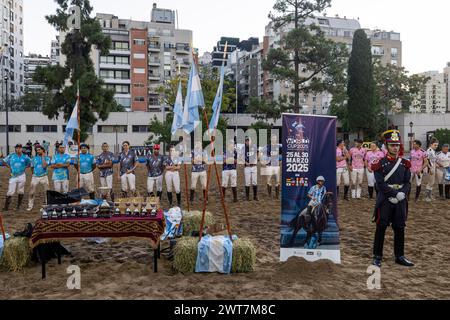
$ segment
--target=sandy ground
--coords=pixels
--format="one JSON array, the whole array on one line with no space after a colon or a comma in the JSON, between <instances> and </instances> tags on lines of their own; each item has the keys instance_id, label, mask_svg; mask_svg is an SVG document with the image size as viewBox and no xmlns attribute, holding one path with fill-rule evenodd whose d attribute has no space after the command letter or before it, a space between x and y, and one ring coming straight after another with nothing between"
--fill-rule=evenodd
<instances>
[{"instance_id":1,"label":"sandy ground","mask_svg":"<svg viewBox=\"0 0 450 320\"><path fill-rule=\"evenodd\" d=\"M386 241L384 266L382 270L382 289L373 291L367 289L366 282L369 276L366 271L371 262L374 225L370 223L373 201L365 200L346 202L340 201L340 210L342 265L336 265L326 261L311 264L295 257L286 263L279 263L279 237L280 203L268 198L266 189L260 177L260 202L244 202L243 174L242 167L239 174L240 200L236 205L231 203L231 194L228 194L228 206L231 216L233 232L239 236L252 239L257 246L257 261L256 272L248 274L235 274L228 276L213 274L193 274L189 275L175 274L171 268L171 263L163 258L160 262L160 273L153 273L151 251L144 241L91 245L82 241L65 244L74 257L65 257L60 267L55 260L48 264L48 279L41 280L40 265L33 264L21 273L0 273L0 295L2 299L437 299L450 298L450 202L438 200L431 204L423 202L411 204L407 234L406 248L407 256L417 264L416 268L406 269L393 264L392 231L389 231ZM24 211L3 214L7 232L12 233L22 229L27 222L34 222L39 216L37 208L31 214ZM79 265L82 273L82 290L72 292L66 288L67 277L66 268L72 264ZM213 183L209 208L219 219L223 218L217 186ZM7 188L8 174L3 167L0 171L0 204L3 205ZM146 183L145 169L140 168L138 174L138 187L143 193ZM200 201L196 201L194 208L200 210ZM37 204L41 203L43 195L39 194ZM167 196L164 195L163 204L167 204ZM27 191L30 182L28 176ZM76 185L72 180L71 187Z\"/></svg>"}]
</instances>

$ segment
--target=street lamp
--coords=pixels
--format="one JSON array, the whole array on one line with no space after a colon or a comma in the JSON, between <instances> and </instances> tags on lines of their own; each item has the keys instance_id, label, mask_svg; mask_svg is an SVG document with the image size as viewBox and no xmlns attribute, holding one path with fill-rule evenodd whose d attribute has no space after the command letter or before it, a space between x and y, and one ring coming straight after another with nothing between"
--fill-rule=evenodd
<instances>
[{"instance_id":1,"label":"street lamp","mask_svg":"<svg viewBox=\"0 0 450 320\"><path fill-rule=\"evenodd\" d=\"M414 149L413 148L413 140L414 136L413 131L414 123L412 122L411 121L409 125L410 127L410 135L409 133L410 139L410 150Z\"/></svg>"},{"instance_id":2,"label":"street lamp","mask_svg":"<svg viewBox=\"0 0 450 320\"><path fill-rule=\"evenodd\" d=\"M9 79L7 75L4 77L5 85L5 107L6 125L5 131L6 133L6 154L9 154L9 116L8 111L9 107L8 94L8 81Z\"/></svg>"}]
</instances>

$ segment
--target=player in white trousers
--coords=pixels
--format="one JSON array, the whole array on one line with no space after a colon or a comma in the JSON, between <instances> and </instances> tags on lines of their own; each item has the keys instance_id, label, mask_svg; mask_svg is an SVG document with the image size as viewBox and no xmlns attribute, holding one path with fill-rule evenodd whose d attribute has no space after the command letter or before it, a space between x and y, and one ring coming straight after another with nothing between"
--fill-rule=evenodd
<instances>
[{"instance_id":1,"label":"player in white trousers","mask_svg":"<svg viewBox=\"0 0 450 320\"><path fill-rule=\"evenodd\" d=\"M376 143L372 142L370 145L370 149L366 154L365 158L365 162L368 185L368 190L369 198L373 200L374 194L374 192L376 184L374 172L371 170L372 164L383 159L385 157L384 152L380 150L376 144Z\"/></svg>"},{"instance_id":2,"label":"player in white trousers","mask_svg":"<svg viewBox=\"0 0 450 320\"><path fill-rule=\"evenodd\" d=\"M351 162L350 171L351 169L351 176L353 185L352 196L353 199L361 199L362 193L362 188L361 186L363 182L364 178L365 167L364 160L366 154L366 150L362 146L364 142L360 139L355 139L355 147L350 150Z\"/></svg>"},{"instance_id":3,"label":"player in white trousers","mask_svg":"<svg viewBox=\"0 0 450 320\"><path fill-rule=\"evenodd\" d=\"M34 206L35 196L36 191L37 187L41 187L41 190L45 193L44 199L44 203L47 204L46 197L46 193L49 188L48 169L49 164L50 165L51 161L50 157L46 156L45 150L42 146L38 145L35 148L36 155L31 161L32 178L31 183L29 194L28 208L27 211L32 211Z\"/></svg>"},{"instance_id":4,"label":"player in white trousers","mask_svg":"<svg viewBox=\"0 0 450 320\"><path fill-rule=\"evenodd\" d=\"M258 202L258 180L257 182L258 174L257 161L258 157L258 153L257 146L252 143L250 137L245 137L245 145L243 149L244 154L245 166L244 172L245 174L245 184L246 200L250 202L250 188L253 187L253 200Z\"/></svg>"},{"instance_id":5,"label":"player in white trousers","mask_svg":"<svg viewBox=\"0 0 450 320\"><path fill-rule=\"evenodd\" d=\"M52 179L53 177L54 188L56 192L63 193L69 193L69 168L71 164L71 159L69 155L65 153L66 147L62 144L58 145L58 150L56 154L52 158L51 163L51 167L53 170L53 174Z\"/></svg>"},{"instance_id":6,"label":"player in white trousers","mask_svg":"<svg viewBox=\"0 0 450 320\"><path fill-rule=\"evenodd\" d=\"M153 153L148 155L146 159L146 164L148 171L147 188L147 192L150 197L155 195L154 190L155 186L157 192L156 194L159 199L162 200L163 183L163 178L165 167L165 157L160 154L160 150L161 146L157 144L153 146Z\"/></svg>"},{"instance_id":7,"label":"player in white trousers","mask_svg":"<svg viewBox=\"0 0 450 320\"><path fill-rule=\"evenodd\" d=\"M202 188L203 194L203 200L208 202L207 195L207 165L208 157L206 152L202 148L202 142L196 142L194 148L192 152L192 167L191 180L190 199L190 203L194 202L197 186L199 179Z\"/></svg>"},{"instance_id":8,"label":"player in white trousers","mask_svg":"<svg viewBox=\"0 0 450 320\"><path fill-rule=\"evenodd\" d=\"M181 195L180 174L179 174L181 167L182 161L179 154L176 150L175 146L171 146L169 152L169 156L167 157L164 165L166 170L165 174L165 178L167 190L167 194L169 201L170 206L173 207L173 189L176 193L177 203L178 207L181 207Z\"/></svg>"},{"instance_id":9,"label":"player in white trousers","mask_svg":"<svg viewBox=\"0 0 450 320\"><path fill-rule=\"evenodd\" d=\"M233 196L233 202L236 203L238 202L237 193L237 169L238 155L237 151L235 147L234 140L228 144L227 150L224 155L223 167L222 178L222 190L225 199L226 194L226 190L230 184L231 185Z\"/></svg>"},{"instance_id":10,"label":"player in white trousers","mask_svg":"<svg viewBox=\"0 0 450 320\"><path fill-rule=\"evenodd\" d=\"M119 180L121 183L122 197L127 199L128 195L128 191L130 191L132 197L136 195L136 183L135 171L138 164L138 158L136 154L133 150L130 150L130 143L126 140L122 145L122 151L118 157L118 161L120 165Z\"/></svg>"},{"instance_id":11,"label":"player in white trousers","mask_svg":"<svg viewBox=\"0 0 450 320\"><path fill-rule=\"evenodd\" d=\"M336 157L337 179L337 194L339 197L339 192L340 186L342 179L344 182L344 200L349 201L348 195L350 188L350 176L348 164L348 160L350 159L350 155L345 145L344 141L340 140L337 142Z\"/></svg>"},{"instance_id":12,"label":"player in white trousers","mask_svg":"<svg viewBox=\"0 0 450 320\"><path fill-rule=\"evenodd\" d=\"M430 202L434 200L433 196L433 192L434 186L436 182L437 158L437 155L436 150L438 149L439 145L439 141L435 138L434 137L431 141L429 149L427 151L428 165L427 172L428 182L426 188L426 196L425 201Z\"/></svg>"},{"instance_id":13,"label":"player in white trousers","mask_svg":"<svg viewBox=\"0 0 450 320\"><path fill-rule=\"evenodd\" d=\"M437 167L436 174L439 187L439 191L441 199L450 199L450 180L448 176L448 170L450 170L450 159L449 144L443 144L441 152L437 154Z\"/></svg>"}]
</instances>

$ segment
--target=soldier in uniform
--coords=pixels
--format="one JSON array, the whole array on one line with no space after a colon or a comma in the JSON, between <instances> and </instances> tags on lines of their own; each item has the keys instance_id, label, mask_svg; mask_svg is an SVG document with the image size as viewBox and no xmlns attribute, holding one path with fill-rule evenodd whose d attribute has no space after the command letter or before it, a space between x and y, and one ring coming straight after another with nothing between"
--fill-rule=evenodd
<instances>
[{"instance_id":1,"label":"soldier in uniform","mask_svg":"<svg viewBox=\"0 0 450 320\"><path fill-rule=\"evenodd\" d=\"M408 211L408 202L407 195L410 191L411 187L411 165L410 161L403 159L403 155L400 132L396 130L392 130L384 133L384 137L386 148L388 152L386 156L382 160L378 160L373 163L372 167L379 192L375 209L374 219L377 225L374 244L374 257L373 264L378 267L381 267L383 256L383 249L386 230L391 224L394 231L394 242L395 262L400 265L408 267L414 267L413 263L405 258L404 252L405 230Z\"/></svg>"},{"instance_id":2,"label":"soldier in uniform","mask_svg":"<svg viewBox=\"0 0 450 320\"><path fill-rule=\"evenodd\" d=\"M156 144L153 148L153 153L147 156L146 165L148 170L148 174L147 187L148 196L154 196L154 188L156 184L157 196L162 201L163 181L163 176L165 168L165 159L163 155L160 155L160 145Z\"/></svg>"}]
</instances>

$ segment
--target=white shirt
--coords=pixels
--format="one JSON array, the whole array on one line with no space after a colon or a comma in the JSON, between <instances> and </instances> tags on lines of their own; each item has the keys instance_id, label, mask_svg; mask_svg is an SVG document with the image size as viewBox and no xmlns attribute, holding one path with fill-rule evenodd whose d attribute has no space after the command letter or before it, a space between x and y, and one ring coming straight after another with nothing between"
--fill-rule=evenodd
<instances>
[{"instance_id":1,"label":"white shirt","mask_svg":"<svg viewBox=\"0 0 450 320\"><path fill-rule=\"evenodd\" d=\"M450 167L450 152L445 153L441 152L437 154L437 163L438 163L440 167L446 168Z\"/></svg>"},{"instance_id":2,"label":"white shirt","mask_svg":"<svg viewBox=\"0 0 450 320\"><path fill-rule=\"evenodd\" d=\"M432 168L434 168L436 167L437 159L436 151L431 148L429 148L427 152L427 156L430 164Z\"/></svg>"}]
</instances>

